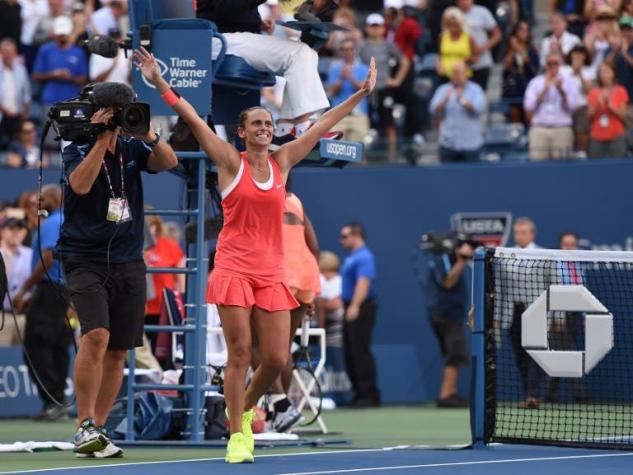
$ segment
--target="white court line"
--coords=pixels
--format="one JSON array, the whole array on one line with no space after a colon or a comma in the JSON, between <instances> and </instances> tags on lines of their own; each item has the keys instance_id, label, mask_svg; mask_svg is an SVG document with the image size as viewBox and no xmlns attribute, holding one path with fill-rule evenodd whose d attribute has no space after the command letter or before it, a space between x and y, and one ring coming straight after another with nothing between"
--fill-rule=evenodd
<instances>
[{"instance_id":1,"label":"white court line","mask_svg":"<svg viewBox=\"0 0 633 475\"><path fill-rule=\"evenodd\" d=\"M524 462L562 460L593 458L613 457L624 456L631 456L633 453L616 453L612 454L604 454L554 457L545 457L517 459L490 460L462 462L453 462L429 464L382 467L375 467L326 471L298 472L280 473L276 475L322 475L326 474L383 471L393 470L443 467L452 466L481 465L490 464Z\"/></svg>"},{"instance_id":2,"label":"white court line","mask_svg":"<svg viewBox=\"0 0 633 475\"><path fill-rule=\"evenodd\" d=\"M0 475L24 473L32 473L51 472L63 470L87 470L127 466L140 466L171 463L183 463L209 461L224 461L224 457L216 457L212 458L186 459L145 462L135 462L114 464L94 465L88 465L81 467L61 467L42 469L37 469L13 471L0 471ZM310 455L319 455L373 452L379 452L393 450L392 448L379 448L377 449L353 449L329 451L303 452L298 453L276 454L258 455L254 458L292 457Z\"/></svg>"}]
</instances>

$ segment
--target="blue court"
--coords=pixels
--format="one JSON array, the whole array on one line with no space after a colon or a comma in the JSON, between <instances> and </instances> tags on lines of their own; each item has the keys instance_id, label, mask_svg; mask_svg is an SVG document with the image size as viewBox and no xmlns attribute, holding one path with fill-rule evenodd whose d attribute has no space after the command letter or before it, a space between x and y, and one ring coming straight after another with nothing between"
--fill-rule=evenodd
<instances>
[{"instance_id":1,"label":"blue court","mask_svg":"<svg viewBox=\"0 0 633 475\"><path fill-rule=\"evenodd\" d=\"M493 445L486 449L479 450L463 449L448 450L407 448L395 448L356 450L334 450L274 455L259 455L253 465L226 465L222 458L183 460L170 462L107 464L98 466L50 469L0 473L61 473L131 475L146 473L157 475L172 475L179 472L193 475L212 474L306 475L349 473L368 473L411 474L420 473L458 475L494 475L498 474L527 475L539 474L584 475L603 473L614 475L629 475L633 466L633 452L575 449L533 446Z\"/></svg>"}]
</instances>

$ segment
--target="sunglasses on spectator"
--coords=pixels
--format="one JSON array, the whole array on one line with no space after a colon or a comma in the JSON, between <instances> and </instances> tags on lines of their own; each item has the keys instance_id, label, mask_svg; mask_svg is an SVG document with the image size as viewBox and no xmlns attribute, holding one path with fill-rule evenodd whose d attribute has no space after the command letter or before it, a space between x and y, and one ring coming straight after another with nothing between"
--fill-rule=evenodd
<instances>
[{"instance_id":1,"label":"sunglasses on spectator","mask_svg":"<svg viewBox=\"0 0 633 475\"><path fill-rule=\"evenodd\" d=\"M547 61L546 65L549 66L559 66L560 64L560 62L556 61Z\"/></svg>"},{"instance_id":2,"label":"sunglasses on spectator","mask_svg":"<svg viewBox=\"0 0 633 475\"><path fill-rule=\"evenodd\" d=\"M350 237L351 234L348 233L348 234L341 233L339 237L341 240L346 239L349 237Z\"/></svg>"}]
</instances>

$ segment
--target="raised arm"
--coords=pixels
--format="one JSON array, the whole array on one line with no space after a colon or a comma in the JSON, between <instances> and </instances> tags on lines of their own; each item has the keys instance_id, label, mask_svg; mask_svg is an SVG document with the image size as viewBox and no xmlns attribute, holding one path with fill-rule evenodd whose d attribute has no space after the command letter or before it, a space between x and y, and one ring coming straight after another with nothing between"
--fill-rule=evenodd
<instances>
[{"instance_id":1,"label":"raised arm","mask_svg":"<svg viewBox=\"0 0 633 475\"><path fill-rule=\"evenodd\" d=\"M193 106L185 99L177 95L162 77L154 56L142 47L134 52L135 64L147 80L156 87L159 93L167 99L173 98L170 104L172 108L189 126L193 134L208 157L220 168L229 171L232 175L236 174L239 167L240 156L237 149L217 136L197 113Z\"/></svg>"},{"instance_id":2,"label":"raised arm","mask_svg":"<svg viewBox=\"0 0 633 475\"><path fill-rule=\"evenodd\" d=\"M376 83L377 68L373 56L370 62L368 75L363 85L358 91L343 102L322 115L315 124L308 129L305 133L295 140L284 145L276 152L273 155L280 167L282 174L287 174L290 169L308 155L323 135L339 122L343 118L353 111L358 104L373 91Z\"/></svg>"}]
</instances>

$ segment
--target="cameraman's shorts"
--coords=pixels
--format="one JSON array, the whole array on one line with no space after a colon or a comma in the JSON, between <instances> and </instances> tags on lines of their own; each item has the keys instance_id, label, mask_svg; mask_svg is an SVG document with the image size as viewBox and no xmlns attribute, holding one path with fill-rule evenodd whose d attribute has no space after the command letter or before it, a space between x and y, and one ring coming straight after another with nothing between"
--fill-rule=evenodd
<instances>
[{"instance_id":1,"label":"cameraman's shorts","mask_svg":"<svg viewBox=\"0 0 633 475\"><path fill-rule=\"evenodd\" d=\"M104 263L87 261L83 258L64 256L63 263L68 288L81 325L82 336L94 329L104 328L110 331L108 349L117 350L131 349L143 345L143 331L146 297L146 268L143 261L138 261L123 263Z\"/></svg>"},{"instance_id":2,"label":"cameraman's shorts","mask_svg":"<svg viewBox=\"0 0 633 475\"><path fill-rule=\"evenodd\" d=\"M459 367L468 364L468 355L465 336L464 323L449 319L440 315L432 315L430 323L437 338L440 345L441 351L445 359L445 364L448 366Z\"/></svg>"},{"instance_id":3,"label":"cameraman's shorts","mask_svg":"<svg viewBox=\"0 0 633 475\"><path fill-rule=\"evenodd\" d=\"M229 272L225 270L215 268L209 278L207 292L207 302L218 305L233 306L248 308L256 306L266 311L271 312L286 310L291 310L299 306L299 304L286 284L282 282L273 282L263 281L251 276Z\"/></svg>"}]
</instances>

